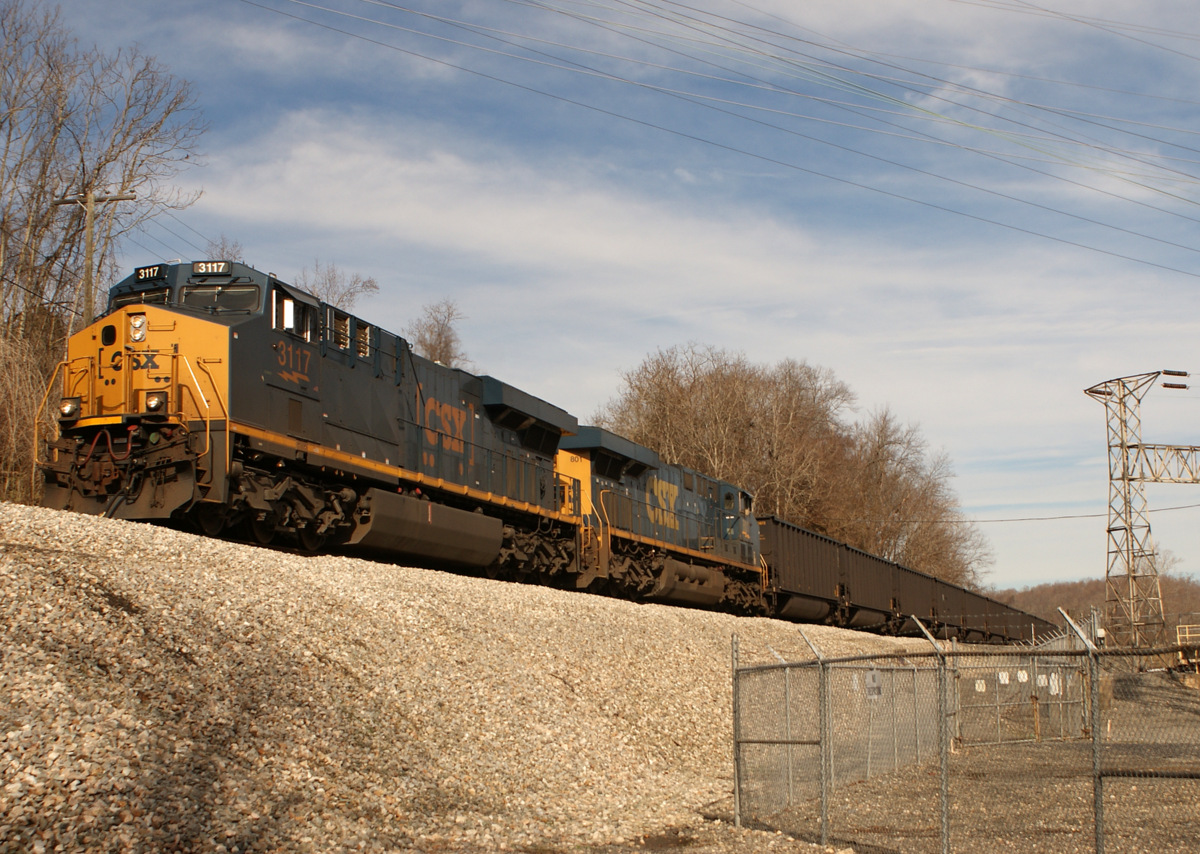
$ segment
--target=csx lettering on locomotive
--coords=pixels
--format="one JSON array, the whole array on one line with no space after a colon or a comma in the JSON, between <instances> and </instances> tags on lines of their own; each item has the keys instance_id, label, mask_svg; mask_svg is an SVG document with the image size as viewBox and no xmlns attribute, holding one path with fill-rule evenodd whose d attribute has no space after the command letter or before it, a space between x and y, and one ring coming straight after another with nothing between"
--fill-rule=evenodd
<instances>
[{"instance_id":1,"label":"csx lettering on locomotive","mask_svg":"<svg viewBox=\"0 0 1200 854\"><path fill-rule=\"evenodd\" d=\"M131 352L127 354L118 351L114 351L110 360L110 370L121 371L127 361L130 371L147 370L160 370L157 361L157 354L150 352Z\"/></svg>"},{"instance_id":2,"label":"csx lettering on locomotive","mask_svg":"<svg viewBox=\"0 0 1200 854\"><path fill-rule=\"evenodd\" d=\"M649 511L650 520L654 523L670 529L678 530L679 524L675 511L676 504L679 494L679 485L654 477L650 477L647 483L647 493L650 500Z\"/></svg>"},{"instance_id":3,"label":"csx lettering on locomotive","mask_svg":"<svg viewBox=\"0 0 1200 854\"><path fill-rule=\"evenodd\" d=\"M425 400L424 415L426 428L424 432L427 442L431 445L441 444L442 448L456 454L464 454L465 442L464 428L468 418L467 411L450 403L440 402L435 398L430 397Z\"/></svg>"}]
</instances>

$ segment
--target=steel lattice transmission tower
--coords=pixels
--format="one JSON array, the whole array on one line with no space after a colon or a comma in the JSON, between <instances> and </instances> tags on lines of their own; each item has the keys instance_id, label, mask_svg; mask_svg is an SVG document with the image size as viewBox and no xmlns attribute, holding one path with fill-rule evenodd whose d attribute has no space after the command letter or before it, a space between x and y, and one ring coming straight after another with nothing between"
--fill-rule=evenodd
<instances>
[{"instance_id":1,"label":"steel lattice transmission tower","mask_svg":"<svg viewBox=\"0 0 1200 854\"><path fill-rule=\"evenodd\" d=\"M1200 447L1141 444L1140 401L1160 376L1187 377L1186 372L1165 370L1110 380L1084 390L1089 395L1106 406L1109 463L1108 556L1107 560L1105 624L1110 645L1134 649L1161 646L1167 641L1159 578L1142 484L1147 483L1200 483ZM1163 382L1165 388L1187 389L1186 384Z\"/></svg>"}]
</instances>

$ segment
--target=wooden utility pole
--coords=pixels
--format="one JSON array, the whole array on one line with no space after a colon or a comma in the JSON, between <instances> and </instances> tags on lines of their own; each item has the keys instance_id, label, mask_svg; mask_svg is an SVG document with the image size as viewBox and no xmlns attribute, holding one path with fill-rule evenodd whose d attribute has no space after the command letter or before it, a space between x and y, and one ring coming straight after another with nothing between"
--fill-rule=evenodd
<instances>
[{"instance_id":1,"label":"wooden utility pole","mask_svg":"<svg viewBox=\"0 0 1200 854\"><path fill-rule=\"evenodd\" d=\"M81 317L84 326L91 322L94 305L94 288L93 284L94 264L95 205L99 203L107 203L136 200L136 194L130 193L96 195L94 190L89 189L85 192L55 200L51 203L56 206L75 204L83 205L85 212L85 266L83 278L83 291ZM75 324L72 320L72 330Z\"/></svg>"}]
</instances>

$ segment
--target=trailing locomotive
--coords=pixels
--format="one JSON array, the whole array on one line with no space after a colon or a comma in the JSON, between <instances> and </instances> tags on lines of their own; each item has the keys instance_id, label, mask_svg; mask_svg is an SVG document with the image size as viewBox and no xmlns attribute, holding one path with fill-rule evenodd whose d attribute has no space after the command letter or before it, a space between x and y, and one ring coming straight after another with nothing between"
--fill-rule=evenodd
<instances>
[{"instance_id":1,"label":"trailing locomotive","mask_svg":"<svg viewBox=\"0 0 1200 854\"><path fill-rule=\"evenodd\" d=\"M491 377L447 367L415 355L405 340L269 275L239 263L217 260L144 266L110 290L107 313L71 338L60 374L59 434L48 442L42 466L46 506L127 519L189 522L210 536L235 531L263 545L283 537L309 551L336 548L640 598L759 614L903 630L914 611L945 635L991 640L1027 639L1049 627L997 603L969 612L949 605L949 587L925 575L918 594L878 574L833 570L837 581L799 562L794 526L753 517L751 496L738 487L662 461L654 452L598 427L581 426L570 413ZM760 548L760 528L774 548Z\"/></svg>"}]
</instances>

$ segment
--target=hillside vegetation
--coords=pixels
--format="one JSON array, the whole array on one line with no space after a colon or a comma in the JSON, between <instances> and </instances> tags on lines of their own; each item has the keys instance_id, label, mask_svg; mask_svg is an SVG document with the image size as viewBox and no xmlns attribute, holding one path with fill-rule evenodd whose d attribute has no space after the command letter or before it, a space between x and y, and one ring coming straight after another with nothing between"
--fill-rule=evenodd
<instances>
[{"instance_id":1,"label":"hillside vegetation","mask_svg":"<svg viewBox=\"0 0 1200 854\"><path fill-rule=\"evenodd\" d=\"M1045 619L1059 621L1057 609L1062 606L1075 620L1087 619L1094 607L1103 615L1106 595L1106 583L1104 577L1077 581L1051 583L1018 589L997 590L990 593L994 598ZM1161 593L1166 621L1171 635L1170 640L1174 643L1174 627L1178 624L1200 624L1200 581L1191 576L1166 573L1160 576Z\"/></svg>"},{"instance_id":2,"label":"hillside vegetation","mask_svg":"<svg viewBox=\"0 0 1200 854\"><path fill-rule=\"evenodd\" d=\"M916 425L903 423L886 407L851 421L856 394L830 370L787 358L773 365L754 364L742 355L695 343L654 352L634 369L623 374L619 394L597 414L597 423L658 452L663 459L738 485L752 493L758 515L774 515L898 564L968 587L978 587L980 573L992 560L988 543L976 526L966 519L951 485L954 470L947 455L932 450Z\"/></svg>"}]
</instances>

